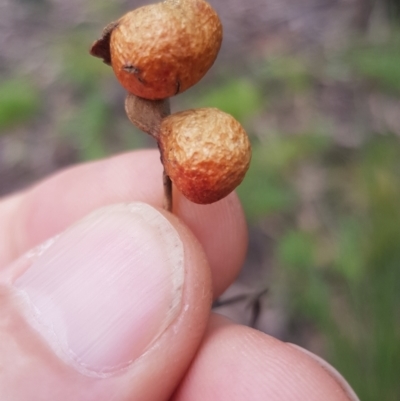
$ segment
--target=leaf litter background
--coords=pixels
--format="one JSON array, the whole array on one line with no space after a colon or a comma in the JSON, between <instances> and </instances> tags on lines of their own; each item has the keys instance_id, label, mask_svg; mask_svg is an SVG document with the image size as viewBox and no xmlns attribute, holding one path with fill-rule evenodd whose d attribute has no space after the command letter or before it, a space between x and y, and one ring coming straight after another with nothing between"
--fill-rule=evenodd
<instances>
[{"instance_id":1,"label":"leaf litter background","mask_svg":"<svg viewBox=\"0 0 400 401\"><path fill-rule=\"evenodd\" d=\"M362 400L398 400L400 392L400 144L400 52L399 1L392 0L213 0L212 4L220 14L224 27L224 42L218 61L200 84L173 100L173 111L202 106L216 106L234 115L247 128L254 146L252 166L239 191L248 219L250 232L250 243L247 261L239 278L221 300L242 296L240 301L216 309L235 320L305 347L326 358L347 378ZM69 0L0 0L0 195L6 195L73 163L95 159L136 148L154 146L150 138L134 129L123 113L124 92L117 83L110 68L88 55L88 49L106 24L128 10L150 2L141 1Z\"/></svg>"}]
</instances>

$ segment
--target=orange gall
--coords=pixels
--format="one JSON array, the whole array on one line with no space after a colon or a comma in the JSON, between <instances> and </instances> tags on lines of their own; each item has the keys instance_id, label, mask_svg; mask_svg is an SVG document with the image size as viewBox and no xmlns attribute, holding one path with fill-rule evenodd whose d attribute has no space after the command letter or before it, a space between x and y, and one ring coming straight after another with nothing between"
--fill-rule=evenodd
<instances>
[{"instance_id":1,"label":"orange gall","mask_svg":"<svg viewBox=\"0 0 400 401\"><path fill-rule=\"evenodd\" d=\"M184 91L198 82L205 74L215 61L222 42L222 26L218 16L211 6L205 0L167 0L160 3L148 5L129 12L116 22L109 34L109 40L110 62L117 78L123 87L129 92L146 99L164 99Z\"/></svg>"},{"instance_id":2,"label":"orange gall","mask_svg":"<svg viewBox=\"0 0 400 401\"><path fill-rule=\"evenodd\" d=\"M214 108L204 108L185 111L173 114L163 119L159 133L159 143L163 162L166 172L180 192L191 201L200 204L207 204L215 202L225 197L241 183L249 166L251 157L251 147L247 134L238 121L228 114Z\"/></svg>"}]
</instances>

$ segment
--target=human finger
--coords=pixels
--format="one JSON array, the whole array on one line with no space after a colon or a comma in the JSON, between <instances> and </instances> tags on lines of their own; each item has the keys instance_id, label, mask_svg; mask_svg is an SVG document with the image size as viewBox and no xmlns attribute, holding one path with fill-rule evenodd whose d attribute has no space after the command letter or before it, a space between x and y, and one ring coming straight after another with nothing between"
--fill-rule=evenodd
<instances>
[{"instance_id":1,"label":"human finger","mask_svg":"<svg viewBox=\"0 0 400 401\"><path fill-rule=\"evenodd\" d=\"M60 235L28 253L0 272L0 400L37 400L126 401L167 400L186 370L197 349L208 320L211 301L211 278L208 264L203 251L191 233L175 216L142 203L111 205L94 212L75 224Z\"/></svg>"},{"instance_id":2,"label":"human finger","mask_svg":"<svg viewBox=\"0 0 400 401\"><path fill-rule=\"evenodd\" d=\"M28 190L0 202L0 266L4 265L36 245L55 235L97 208L114 203L138 201L145 202L160 208L163 200L163 192L161 180L162 168L157 150L148 150L128 153L100 161L78 165L56 174ZM210 205L197 205L185 199L179 192L175 190L175 205L174 212L193 232L201 243L207 255L212 270L214 295L220 295L234 279L242 266L247 246L247 229L242 209L236 195L232 194L220 201Z\"/></svg>"},{"instance_id":3,"label":"human finger","mask_svg":"<svg viewBox=\"0 0 400 401\"><path fill-rule=\"evenodd\" d=\"M354 392L341 376L328 365L293 346L282 342L261 332L248 327L237 325L218 315L214 315L211 320L207 332L194 361L171 401L179 401L215 400L224 401L234 401L238 400L259 401L267 400L272 401L357 401L358 399Z\"/></svg>"}]
</instances>

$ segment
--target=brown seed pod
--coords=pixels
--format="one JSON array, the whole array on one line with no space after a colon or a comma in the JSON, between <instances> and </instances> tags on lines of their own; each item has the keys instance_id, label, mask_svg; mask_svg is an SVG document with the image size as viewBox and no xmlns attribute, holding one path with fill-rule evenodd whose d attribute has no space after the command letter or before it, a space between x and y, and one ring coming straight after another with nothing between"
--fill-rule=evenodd
<instances>
[{"instance_id":1,"label":"brown seed pod","mask_svg":"<svg viewBox=\"0 0 400 401\"><path fill-rule=\"evenodd\" d=\"M107 26L103 33L103 38L95 42L91 51L92 55L103 58L106 63L111 64L118 80L125 89L138 96L148 99L163 99L180 93L197 83L214 63L222 42L222 26L218 16L211 6L205 0L166 0L166 1L141 7L126 14L118 21Z\"/></svg>"},{"instance_id":2,"label":"brown seed pod","mask_svg":"<svg viewBox=\"0 0 400 401\"><path fill-rule=\"evenodd\" d=\"M203 108L184 111L173 114L163 119L160 128L159 141L164 167L168 175L179 190L190 200L195 203L206 204L216 202L229 194L241 183L249 166L251 155L251 149L248 137L240 123L231 116L215 108Z\"/></svg>"}]
</instances>

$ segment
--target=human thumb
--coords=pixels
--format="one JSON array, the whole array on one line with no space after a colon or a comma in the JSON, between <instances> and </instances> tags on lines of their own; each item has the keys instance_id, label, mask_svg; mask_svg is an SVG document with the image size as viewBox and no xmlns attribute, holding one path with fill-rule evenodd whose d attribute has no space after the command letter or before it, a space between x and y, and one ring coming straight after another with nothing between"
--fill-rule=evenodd
<instances>
[{"instance_id":1,"label":"human thumb","mask_svg":"<svg viewBox=\"0 0 400 401\"><path fill-rule=\"evenodd\" d=\"M141 203L108 206L93 213L64 232L26 255L1 272L0 279L0 399L4 401L29 401L66 400L95 401L150 400L155 401L168 399L184 374L196 351L208 320L211 298L211 285L208 265L200 246L186 227L170 214Z\"/></svg>"}]
</instances>

